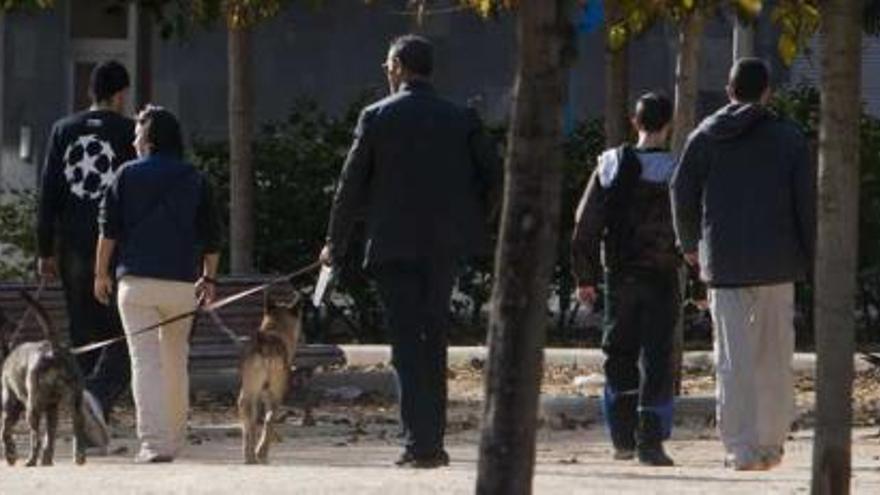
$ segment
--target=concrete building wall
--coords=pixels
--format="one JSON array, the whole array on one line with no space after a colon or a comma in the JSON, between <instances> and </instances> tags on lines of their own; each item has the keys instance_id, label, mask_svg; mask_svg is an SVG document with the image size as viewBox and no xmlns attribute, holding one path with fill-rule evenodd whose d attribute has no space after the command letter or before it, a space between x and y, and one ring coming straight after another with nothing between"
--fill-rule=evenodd
<instances>
[{"instance_id":1,"label":"concrete building wall","mask_svg":"<svg viewBox=\"0 0 880 495\"><path fill-rule=\"evenodd\" d=\"M865 112L880 119L880 37L866 37L862 44L862 93ZM821 84L821 38L817 35L809 44L806 50L798 56L792 65L790 78L791 84L803 84L817 86Z\"/></svg>"},{"instance_id":2,"label":"concrete building wall","mask_svg":"<svg viewBox=\"0 0 880 495\"><path fill-rule=\"evenodd\" d=\"M515 68L516 42L513 18L509 14L488 22L466 11L427 17L419 28L410 17L386 3L373 6L352 3L346 0L329 0L318 10L292 8L256 29L254 34L255 112L258 122L284 119L298 98L311 98L330 113L339 113L363 94L384 95L387 91L385 77L381 69L389 42L396 36L411 31L420 31L431 38L436 48L435 84L440 92L458 103L474 102L489 121L501 121L508 115ZM158 40L153 45L154 101L167 105L179 112L191 134L206 138L222 138L226 128L226 35L221 29L200 33L185 42ZM571 105L577 118L600 116L604 102L603 53L600 33L581 34L578 39L578 58L571 72ZM634 58L630 84L634 92L658 88L672 92L674 55L668 27L660 26L636 41L629 50Z\"/></svg>"},{"instance_id":3,"label":"concrete building wall","mask_svg":"<svg viewBox=\"0 0 880 495\"><path fill-rule=\"evenodd\" d=\"M513 16L505 15L486 21L466 11L426 17L421 27L402 11L405 0L366 3L347 0L325 0L321 9L304 8L298 2L273 19L256 27L253 40L256 124L285 119L298 99L311 98L329 113L340 113L367 92L379 97L387 93L385 77L380 67L391 39L408 31L422 31L436 43L436 87L454 102L475 102L488 121L501 122L508 116L516 59L516 41ZM34 185L51 123L70 110L69 79L70 48L66 1L58 0L56 9L36 14L7 14L2 35L3 90L2 95L2 187ZM167 106L179 114L188 137L224 140L227 127L227 85L226 34L221 27L208 31L196 30L186 39L162 40L154 33L149 50L148 70L150 101ZM673 94L677 32L673 25L659 24L629 45L631 99L643 91L659 89ZM578 36L578 57L570 73L569 105L574 119L601 116L604 99L604 55L600 31ZM720 15L709 23L704 37L700 83L700 114L706 114L725 102L724 87L730 63L731 22ZM768 20L759 25L756 46L759 55L775 54L775 36ZM31 128L32 152L29 161L18 158L20 128Z\"/></svg>"},{"instance_id":4,"label":"concrete building wall","mask_svg":"<svg viewBox=\"0 0 880 495\"><path fill-rule=\"evenodd\" d=\"M3 132L0 149L0 190L33 187L43 159L45 143L52 124L64 111L68 99L65 72L66 36L63 8L59 6L54 9L37 14L11 13L5 16L4 22L1 64L3 72L3 91L0 117L3 121ZM30 148L30 156L22 158L19 154L22 144L29 132L31 137L25 145Z\"/></svg>"}]
</instances>

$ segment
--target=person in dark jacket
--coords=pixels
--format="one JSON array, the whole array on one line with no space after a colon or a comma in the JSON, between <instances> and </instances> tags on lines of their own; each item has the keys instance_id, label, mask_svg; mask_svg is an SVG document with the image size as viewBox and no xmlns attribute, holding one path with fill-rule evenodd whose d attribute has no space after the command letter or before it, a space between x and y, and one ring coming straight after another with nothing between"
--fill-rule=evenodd
<instances>
[{"instance_id":1,"label":"person in dark jacket","mask_svg":"<svg viewBox=\"0 0 880 495\"><path fill-rule=\"evenodd\" d=\"M132 366L132 391L136 409L137 431L140 449L135 458L135 462L170 462L178 453L185 437L189 393L187 368L188 340L192 317L161 325L157 330L137 334L133 332L158 324L162 320L194 310L197 296L207 303L212 302L220 247L220 224L207 179L190 164L183 161L182 134L175 115L159 107L148 106L138 115L135 144L140 158L123 166L102 201L94 290L95 297L104 304L110 304L113 284L110 261L114 254L119 255L114 274L118 284L118 304L130 350Z\"/></svg>"},{"instance_id":2,"label":"person in dark jacket","mask_svg":"<svg viewBox=\"0 0 880 495\"><path fill-rule=\"evenodd\" d=\"M770 98L769 71L764 60L748 58L739 60L732 69L728 89L730 103L703 121L689 138L672 181L673 211L678 241L689 264L698 267L709 288L710 308L716 329L715 342L719 431L732 466L741 470L769 469L780 463L793 411L793 382L791 364L794 345L794 282L806 280L812 266L815 230L815 170L809 156L807 141L795 124L775 115L766 105Z\"/></svg>"},{"instance_id":3,"label":"person in dark jacket","mask_svg":"<svg viewBox=\"0 0 880 495\"><path fill-rule=\"evenodd\" d=\"M366 250L363 263L377 281L391 333L392 361L398 377L400 414L405 435L405 450L396 464L411 467L436 467L450 462L443 443L446 419L446 368L448 315L451 293L459 262L470 256L488 254L487 216L500 180L500 162L486 138L477 114L438 97L429 80L433 66L432 44L425 38L408 34L392 42L384 67L392 95L363 109L354 133L354 140L342 171L331 211L326 244L319 257L326 266L335 264L344 257L354 221L361 216L366 222Z\"/></svg>"},{"instance_id":4,"label":"person in dark jacket","mask_svg":"<svg viewBox=\"0 0 880 495\"><path fill-rule=\"evenodd\" d=\"M672 105L669 98L649 92L638 99L633 122L640 139L635 147L627 145L607 150L601 155L578 207L572 241L572 261L580 300L589 305L595 301L602 268L600 244L604 248L605 312L602 348L606 356L604 367L606 378L603 405L614 448L614 459L629 460L637 456L641 464L669 467L675 463L665 452L662 442L670 435L673 410L672 342L679 302L678 270L681 260L675 246L668 190L668 182L674 168L674 160L666 148L672 114Z\"/></svg>"},{"instance_id":5,"label":"person in dark jacket","mask_svg":"<svg viewBox=\"0 0 880 495\"><path fill-rule=\"evenodd\" d=\"M39 275L45 280L52 280L59 275L63 286L69 324L68 328L71 344L78 346L122 335L122 326L115 307L100 305L93 295L93 271L98 230L97 222L98 204L121 164L134 158L134 121L123 116L129 85L129 76L124 66L114 61L99 64L91 74L89 91L92 103L90 108L59 120L52 128L41 178L37 230ZM91 444L104 448L108 442L105 420L118 396L127 388L129 381L129 360L125 343L119 342L102 350L78 355L77 360L81 371L86 378L84 403L87 414L87 433Z\"/></svg>"}]
</instances>

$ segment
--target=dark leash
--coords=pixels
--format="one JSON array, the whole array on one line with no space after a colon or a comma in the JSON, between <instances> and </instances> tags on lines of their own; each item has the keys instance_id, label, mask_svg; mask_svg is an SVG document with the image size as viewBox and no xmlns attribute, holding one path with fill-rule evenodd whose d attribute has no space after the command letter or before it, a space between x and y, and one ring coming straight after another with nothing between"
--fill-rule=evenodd
<instances>
[{"instance_id":1,"label":"dark leash","mask_svg":"<svg viewBox=\"0 0 880 495\"><path fill-rule=\"evenodd\" d=\"M14 345L18 337L23 330L26 322L32 312L32 308L29 304L25 309L12 334L8 341L9 345ZM38 302L46 285L46 277L40 277L40 281L34 294L33 299Z\"/></svg>"},{"instance_id":2,"label":"dark leash","mask_svg":"<svg viewBox=\"0 0 880 495\"><path fill-rule=\"evenodd\" d=\"M124 340L128 337L137 335L156 330L165 325L179 321L196 315L200 313L207 313L217 323L220 317L216 314L217 310L254 294L261 292L273 286L293 281L295 279L319 269L320 262L316 261L289 274L275 278L263 284L236 293L207 305L201 305L190 311L173 316L151 325L131 332L124 336L116 337L70 349L71 354L77 355L93 351ZM221 329L230 332L235 340L240 341L240 338L220 321Z\"/></svg>"}]
</instances>

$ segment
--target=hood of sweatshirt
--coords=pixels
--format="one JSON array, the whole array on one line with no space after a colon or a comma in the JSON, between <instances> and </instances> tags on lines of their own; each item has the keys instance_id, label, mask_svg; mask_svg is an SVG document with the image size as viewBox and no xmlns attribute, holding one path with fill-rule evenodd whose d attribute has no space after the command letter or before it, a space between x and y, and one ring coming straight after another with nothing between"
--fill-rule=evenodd
<instances>
[{"instance_id":1,"label":"hood of sweatshirt","mask_svg":"<svg viewBox=\"0 0 880 495\"><path fill-rule=\"evenodd\" d=\"M763 105L753 104L731 103L720 109L715 113L704 120L700 126L700 131L715 140L727 140L736 138L746 133L767 119L773 118L774 114Z\"/></svg>"}]
</instances>

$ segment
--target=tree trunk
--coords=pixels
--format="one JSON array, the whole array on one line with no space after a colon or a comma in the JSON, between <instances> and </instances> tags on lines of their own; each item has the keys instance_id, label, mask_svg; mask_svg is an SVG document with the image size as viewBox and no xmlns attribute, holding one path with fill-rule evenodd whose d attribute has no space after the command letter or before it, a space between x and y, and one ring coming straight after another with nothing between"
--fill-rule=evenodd
<instances>
[{"instance_id":1,"label":"tree trunk","mask_svg":"<svg viewBox=\"0 0 880 495\"><path fill-rule=\"evenodd\" d=\"M736 14L734 19L733 40L733 45L732 62L735 64L737 60L747 57L753 57L755 54L755 35L754 24L744 21Z\"/></svg>"},{"instance_id":2,"label":"tree trunk","mask_svg":"<svg viewBox=\"0 0 880 495\"><path fill-rule=\"evenodd\" d=\"M476 493L513 495L531 493L535 451L535 433L546 327L549 284L555 260L558 231L563 133L563 106L566 94L565 43L571 43L565 0L525 0L520 2L517 23L519 58L506 160L505 198L498 246L490 317L488 371Z\"/></svg>"},{"instance_id":3,"label":"tree trunk","mask_svg":"<svg viewBox=\"0 0 880 495\"><path fill-rule=\"evenodd\" d=\"M253 273L254 209L254 177L252 161L252 110L253 92L251 74L250 30L246 28L230 28L228 32L228 61L229 73L228 101L230 173L230 264L231 272L235 274Z\"/></svg>"},{"instance_id":4,"label":"tree trunk","mask_svg":"<svg viewBox=\"0 0 880 495\"><path fill-rule=\"evenodd\" d=\"M615 51L610 49L608 41L608 26L620 19L619 8L615 2L605 1L608 21L604 24L605 62L605 87L606 93L604 113L604 121L605 143L606 147L618 146L627 139L629 128L628 109L629 79L629 69L628 44Z\"/></svg>"},{"instance_id":5,"label":"tree trunk","mask_svg":"<svg viewBox=\"0 0 880 495\"><path fill-rule=\"evenodd\" d=\"M704 15L696 9L692 14L682 21L680 29L675 86L675 104L671 146L674 155L679 156L689 134L696 125L696 109L698 93L698 82L701 41L704 25ZM673 379L675 395L680 395L681 387L684 346L684 331L683 312L680 308L674 332L673 351ZM687 278L686 271L683 267L679 270L680 287L684 288Z\"/></svg>"},{"instance_id":6,"label":"tree trunk","mask_svg":"<svg viewBox=\"0 0 880 495\"><path fill-rule=\"evenodd\" d=\"M815 322L817 357L816 386L817 406L813 456L811 493L815 495L845 495L850 493L852 394L855 322L854 318L858 236L860 86L861 76L861 3L850 0L827 0L822 5L822 94L819 144L818 211L818 226L815 283Z\"/></svg>"},{"instance_id":7,"label":"tree trunk","mask_svg":"<svg viewBox=\"0 0 880 495\"><path fill-rule=\"evenodd\" d=\"M675 106L672 136L672 150L677 156L681 151L689 134L696 124L696 109L698 94L698 78L700 65L701 41L704 25L704 16L699 10L695 11L681 22L680 30L675 85Z\"/></svg>"}]
</instances>

